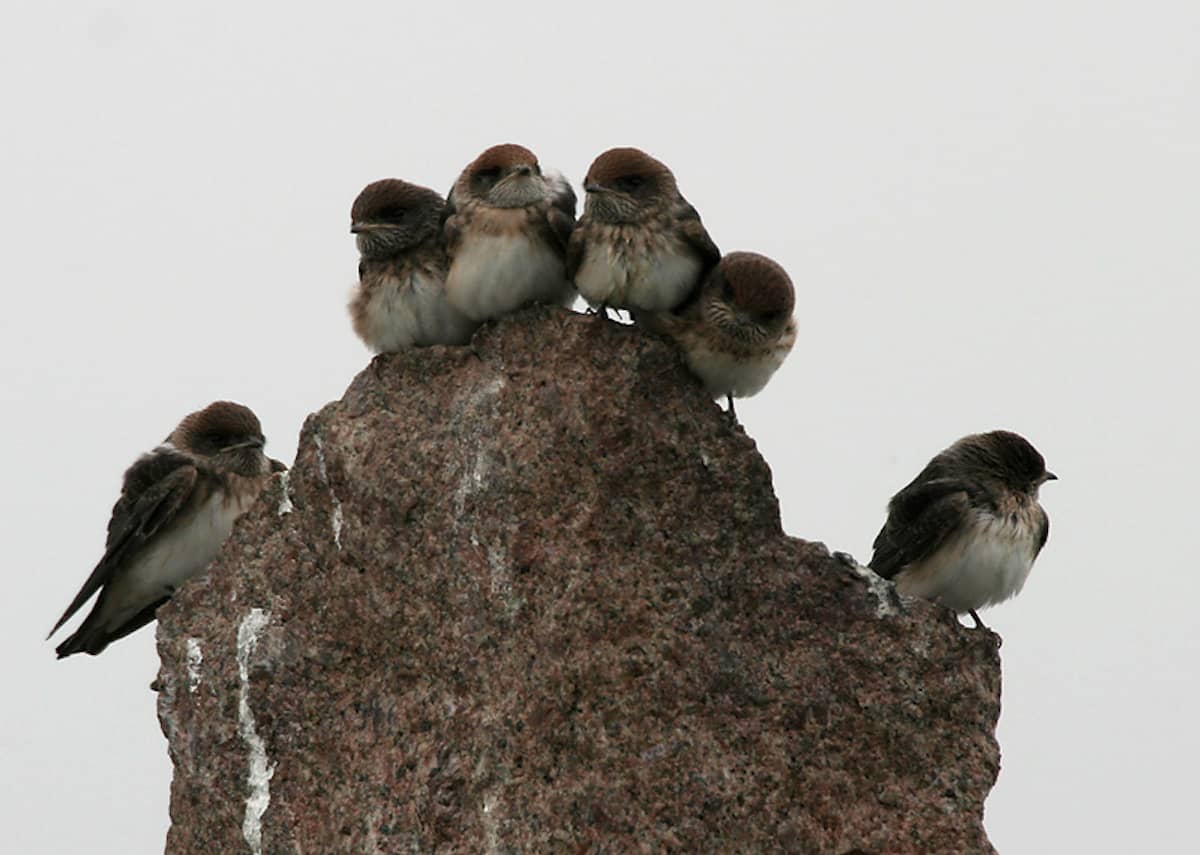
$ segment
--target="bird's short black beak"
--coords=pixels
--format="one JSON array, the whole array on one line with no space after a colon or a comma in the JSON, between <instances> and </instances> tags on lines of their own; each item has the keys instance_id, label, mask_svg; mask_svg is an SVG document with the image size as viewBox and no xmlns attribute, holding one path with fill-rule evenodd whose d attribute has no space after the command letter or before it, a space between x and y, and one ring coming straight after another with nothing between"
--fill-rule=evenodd
<instances>
[{"instance_id":1,"label":"bird's short black beak","mask_svg":"<svg viewBox=\"0 0 1200 855\"><path fill-rule=\"evenodd\" d=\"M593 181L585 181L584 186L585 193L595 193L600 192L604 189L601 185Z\"/></svg>"},{"instance_id":2,"label":"bird's short black beak","mask_svg":"<svg viewBox=\"0 0 1200 855\"><path fill-rule=\"evenodd\" d=\"M271 473L286 472L288 469L287 465L280 461L275 459L270 459L270 469Z\"/></svg>"},{"instance_id":3,"label":"bird's short black beak","mask_svg":"<svg viewBox=\"0 0 1200 855\"><path fill-rule=\"evenodd\" d=\"M1045 474L1045 480L1047 481L1058 480L1058 476L1052 472L1047 471Z\"/></svg>"}]
</instances>

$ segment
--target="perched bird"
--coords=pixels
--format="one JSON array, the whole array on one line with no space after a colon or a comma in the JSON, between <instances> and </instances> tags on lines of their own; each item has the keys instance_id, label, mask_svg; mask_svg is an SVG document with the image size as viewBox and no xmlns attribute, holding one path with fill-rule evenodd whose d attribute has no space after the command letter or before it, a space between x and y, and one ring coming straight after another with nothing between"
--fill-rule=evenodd
<instances>
[{"instance_id":1,"label":"perched bird","mask_svg":"<svg viewBox=\"0 0 1200 855\"><path fill-rule=\"evenodd\" d=\"M222 400L185 417L161 445L141 457L125 472L122 492L112 511L104 555L49 634L53 635L98 589L100 597L80 627L56 649L59 659L80 652L96 655L111 643L152 621L156 611L184 581L203 572L231 531L235 519L253 503L271 474L287 467L262 453L265 442L258 418L246 406Z\"/></svg>"},{"instance_id":2,"label":"perched bird","mask_svg":"<svg viewBox=\"0 0 1200 855\"><path fill-rule=\"evenodd\" d=\"M1058 477L1047 471L1042 455L1024 438L1006 430L967 436L935 456L912 482L890 499L888 519L874 541L874 554L869 566L881 576L895 581L898 592L939 601L957 612L971 614L977 628L983 625L975 610L1010 598L1022 589L1034 561L1047 540L1050 520L1038 500L1039 486Z\"/></svg>"},{"instance_id":3,"label":"perched bird","mask_svg":"<svg viewBox=\"0 0 1200 855\"><path fill-rule=\"evenodd\" d=\"M702 224L697 212L680 193L674 175L666 165L636 148L612 148L595 159L583 183L586 194L584 212L570 238L566 268L579 292L604 318L608 307L666 312L682 304L720 259L720 253Z\"/></svg>"},{"instance_id":4,"label":"perched bird","mask_svg":"<svg viewBox=\"0 0 1200 855\"><path fill-rule=\"evenodd\" d=\"M351 209L351 227L360 254L359 281L349 305L354 331L374 352L392 352L411 346L466 344L478 325L449 304L444 282L449 265L440 231L446 203L437 192L396 179L384 179L368 185L356 198Z\"/></svg>"},{"instance_id":5,"label":"perched bird","mask_svg":"<svg viewBox=\"0 0 1200 855\"><path fill-rule=\"evenodd\" d=\"M564 260L569 236L573 227L576 198L567 181L557 173L543 174L535 154L520 145L506 144L489 147L462 171L449 195L444 231L451 262L446 284L450 303L475 322L498 318L532 302L570 305L576 293L566 274Z\"/></svg>"},{"instance_id":6,"label":"perched bird","mask_svg":"<svg viewBox=\"0 0 1200 855\"><path fill-rule=\"evenodd\" d=\"M752 252L732 252L723 257L691 299L675 312L634 313L638 321L674 340L679 346L691 371L700 378L713 396L727 398L730 416L736 418L732 398L753 396L763 388L791 350L796 340L796 323L792 315L795 299L793 285L782 267L767 257Z\"/></svg>"}]
</instances>

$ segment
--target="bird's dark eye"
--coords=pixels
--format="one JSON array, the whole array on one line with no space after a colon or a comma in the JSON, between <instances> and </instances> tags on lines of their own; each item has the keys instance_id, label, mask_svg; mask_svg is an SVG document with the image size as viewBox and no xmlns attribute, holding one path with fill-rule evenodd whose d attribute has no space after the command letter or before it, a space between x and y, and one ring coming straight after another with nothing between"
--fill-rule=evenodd
<instances>
[{"instance_id":1,"label":"bird's dark eye","mask_svg":"<svg viewBox=\"0 0 1200 855\"><path fill-rule=\"evenodd\" d=\"M210 432L203 435L201 442L197 443L197 447L207 453L214 453L223 449L232 444L233 440L230 434L222 432Z\"/></svg>"},{"instance_id":2,"label":"bird's dark eye","mask_svg":"<svg viewBox=\"0 0 1200 855\"><path fill-rule=\"evenodd\" d=\"M618 189L625 192L635 192L641 188L645 183L644 177L639 175L630 175L618 178L615 183Z\"/></svg>"},{"instance_id":3,"label":"bird's dark eye","mask_svg":"<svg viewBox=\"0 0 1200 855\"><path fill-rule=\"evenodd\" d=\"M378 219L387 222L397 223L403 220L408 210L398 206L391 206L383 209L378 213Z\"/></svg>"},{"instance_id":4,"label":"bird's dark eye","mask_svg":"<svg viewBox=\"0 0 1200 855\"><path fill-rule=\"evenodd\" d=\"M734 290L727 280L722 285L721 295L723 300L728 303L734 303Z\"/></svg>"},{"instance_id":5,"label":"bird's dark eye","mask_svg":"<svg viewBox=\"0 0 1200 855\"><path fill-rule=\"evenodd\" d=\"M480 170L476 172L476 179L481 181L492 182L496 180L499 176L501 171L499 167L492 167Z\"/></svg>"}]
</instances>

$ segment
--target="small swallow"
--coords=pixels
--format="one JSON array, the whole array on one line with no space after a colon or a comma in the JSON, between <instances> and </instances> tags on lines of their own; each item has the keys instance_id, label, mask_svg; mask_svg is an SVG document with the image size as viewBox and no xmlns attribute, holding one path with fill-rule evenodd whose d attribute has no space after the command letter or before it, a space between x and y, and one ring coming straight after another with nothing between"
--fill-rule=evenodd
<instances>
[{"instance_id":1,"label":"small swallow","mask_svg":"<svg viewBox=\"0 0 1200 855\"><path fill-rule=\"evenodd\" d=\"M567 181L557 172L543 174L535 154L520 145L506 144L489 148L462 171L449 195L444 231L451 262L446 284L449 301L466 316L478 322L501 317L528 303L539 302L570 306L576 294L565 270L566 247L574 222L576 198Z\"/></svg>"},{"instance_id":2,"label":"small swallow","mask_svg":"<svg viewBox=\"0 0 1200 855\"><path fill-rule=\"evenodd\" d=\"M393 352L412 346L467 344L478 325L449 304L444 286L449 263L440 232L446 203L437 192L396 179L384 179L368 185L356 198L351 209L351 227L360 255L359 282L348 305L354 330L375 353Z\"/></svg>"},{"instance_id":3,"label":"small swallow","mask_svg":"<svg viewBox=\"0 0 1200 855\"><path fill-rule=\"evenodd\" d=\"M888 518L875 540L870 567L881 576L895 581L898 592L941 602L958 613L970 613L977 629L983 625L975 610L1010 599L1021 590L1048 536L1050 519L1038 500L1039 486L1058 477L1047 471L1043 457L1025 438L1006 430L966 436L934 457L912 482L890 499Z\"/></svg>"},{"instance_id":4,"label":"small swallow","mask_svg":"<svg viewBox=\"0 0 1200 855\"><path fill-rule=\"evenodd\" d=\"M767 257L751 252L732 252L723 257L690 300L675 312L635 313L635 319L673 339L679 346L691 371L700 378L714 397L727 397L729 417L737 419L732 399L752 396L763 388L793 348L797 333L796 322L792 315L795 299L792 282L781 266Z\"/></svg>"},{"instance_id":5,"label":"small swallow","mask_svg":"<svg viewBox=\"0 0 1200 855\"><path fill-rule=\"evenodd\" d=\"M110 643L153 621L156 611L184 581L205 571L230 533L235 519L251 505L271 475L287 467L263 454L265 442L259 421L252 411L237 403L220 401L185 417L163 443L137 460L124 474L122 492L112 511L104 555L49 634L53 635L98 589L100 593L94 607L77 630L56 648L58 659L80 652L97 655Z\"/></svg>"},{"instance_id":6,"label":"small swallow","mask_svg":"<svg viewBox=\"0 0 1200 855\"><path fill-rule=\"evenodd\" d=\"M707 232L695 208L680 194L674 175L667 166L637 148L612 148L594 159L583 184L586 194L584 212L570 238L566 267L581 295L593 306L601 317L607 317L607 307L666 312L682 305L722 257Z\"/></svg>"}]
</instances>

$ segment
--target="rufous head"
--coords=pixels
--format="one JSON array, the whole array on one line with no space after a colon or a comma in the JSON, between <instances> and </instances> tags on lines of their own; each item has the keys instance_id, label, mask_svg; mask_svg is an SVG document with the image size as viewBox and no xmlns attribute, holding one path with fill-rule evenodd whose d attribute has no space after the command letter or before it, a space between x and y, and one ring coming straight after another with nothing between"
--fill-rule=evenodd
<instances>
[{"instance_id":1,"label":"rufous head","mask_svg":"<svg viewBox=\"0 0 1200 855\"><path fill-rule=\"evenodd\" d=\"M356 235L357 246L364 259L376 260L389 258L412 249L438 233L439 224L445 205L441 196L432 190L397 179L388 178L371 183L363 189L353 203L351 213L351 232Z\"/></svg>"},{"instance_id":2,"label":"rufous head","mask_svg":"<svg viewBox=\"0 0 1200 855\"><path fill-rule=\"evenodd\" d=\"M287 467L266 457L263 451L266 442L259 420L251 410L243 405L227 401L218 401L185 417L168 437L168 441L179 450L208 459L218 468L246 476L261 475Z\"/></svg>"},{"instance_id":3,"label":"rufous head","mask_svg":"<svg viewBox=\"0 0 1200 855\"><path fill-rule=\"evenodd\" d=\"M638 222L662 206L671 204L679 195L675 177L666 165L637 148L620 147L607 150L593 161L585 178L584 187L587 194L585 212L594 218L609 222Z\"/></svg>"},{"instance_id":4,"label":"rufous head","mask_svg":"<svg viewBox=\"0 0 1200 855\"><path fill-rule=\"evenodd\" d=\"M469 201L500 208L520 208L542 201L547 196L547 188L536 155L525 147L510 143L489 147L464 169L456 183L453 192L456 202L460 204Z\"/></svg>"},{"instance_id":5,"label":"rufous head","mask_svg":"<svg viewBox=\"0 0 1200 855\"><path fill-rule=\"evenodd\" d=\"M792 282L781 266L767 257L751 252L733 252L724 256L708 277L701 294L702 310L706 321L730 336L743 341L756 342L778 337L792 320L795 298Z\"/></svg>"},{"instance_id":6,"label":"rufous head","mask_svg":"<svg viewBox=\"0 0 1200 855\"><path fill-rule=\"evenodd\" d=\"M1039 487L1048 480L1056 480L1057 476L1047 470L1043 456L1025 438L1006 429L965 436L939 455L945 464L956 469L966 468L983 480L998 480L1011 489L1036 495Z\"/></svg>"}]
</instances>

